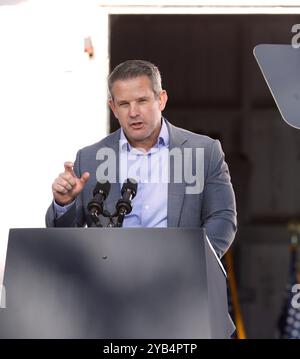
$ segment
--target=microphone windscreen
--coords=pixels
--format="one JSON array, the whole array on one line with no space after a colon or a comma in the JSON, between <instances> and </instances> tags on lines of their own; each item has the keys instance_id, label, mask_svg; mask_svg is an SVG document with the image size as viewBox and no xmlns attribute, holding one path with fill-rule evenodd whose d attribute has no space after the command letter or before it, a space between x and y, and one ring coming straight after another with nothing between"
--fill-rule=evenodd
<instances>
[{"instance_id":1,"label":"microphone windscreen","mask_svg":"<svg viewBox=\"0 0 300 359\"><path fill-rule=\"evenodd\" d=\"M100 192L102 192L104 197L106 198L108 196L111 186L110 182L108 181L98 181L94 189L93 194L94 196Z\"/></svg>"},{"instance_id":2,"label":"microphone windscreen","mask_svg":"<svg viewBox=\"0 0 300 359\"><path fill-rule=\"evenodd\" d=\"M137 191L138 184L136 180L131 178L130 179L126 179L122 187L121 193L123 197L123 195L125 191L130 190L132 194L132 200L135 196Z\"/></svg>"}]
</instances>

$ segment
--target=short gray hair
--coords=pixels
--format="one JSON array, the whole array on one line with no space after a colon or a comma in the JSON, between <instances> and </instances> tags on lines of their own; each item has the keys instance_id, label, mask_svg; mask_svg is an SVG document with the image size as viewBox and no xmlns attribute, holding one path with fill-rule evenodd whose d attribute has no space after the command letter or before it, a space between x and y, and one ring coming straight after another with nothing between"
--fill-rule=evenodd
<instances>
[{"instance_id":1,"label":"short gray hair","mask_svg":"<svg viewBox=\"0 0 300 359\"><path fill-rule=\"evenodd\" d=\"M109 76L108 79L108 84L109 94L111 98L113 98L112 89L114 83L118 80L123 80L135 78L141 76L146 76L150 79L152 89L155 95L158 96L162 90L161 77L160 71L155 65L150 62L143 60L128 60L123 62L116 66Z\"/></svg>"}]
</instances>

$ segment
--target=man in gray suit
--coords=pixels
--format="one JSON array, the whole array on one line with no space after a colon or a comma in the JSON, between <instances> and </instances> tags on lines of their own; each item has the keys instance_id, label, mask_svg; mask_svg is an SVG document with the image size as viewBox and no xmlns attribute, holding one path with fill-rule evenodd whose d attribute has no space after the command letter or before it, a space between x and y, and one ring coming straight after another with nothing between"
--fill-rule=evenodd
<instances>
[{"instance_id":1,"label":"man in gray suit","mask_svg":"<svg viewBox=\"0 0 300 359\"><path fill-rule=\"evenodd\" d=\"M236 211L234 194L227 165L219 141L175 127L161 116L167 102L167 92L162 89L160 73L157 67L150 62L139 60L129 60L117 66L109 76L108 84L110 94L109 105L115 116L119 121L121 128L97 143L79 150L75 162L65 162L65 170L55 180L52 186L54 199L46 214L46 226L51 227L73 227L92 226L93 222L87 210L87 205L93 196L93 190L97 181L109 178L112 183L110 192L105 202L105 209L113 213L120 194L121 185L126 178L134 177L138 184L137 194L133 201L133 210L124 220L123 227L204 227L207 235L219 257L223 255L232 243L236 230ZM104 218L102 225L108 225Z\"/></svg>"}]
</instances>

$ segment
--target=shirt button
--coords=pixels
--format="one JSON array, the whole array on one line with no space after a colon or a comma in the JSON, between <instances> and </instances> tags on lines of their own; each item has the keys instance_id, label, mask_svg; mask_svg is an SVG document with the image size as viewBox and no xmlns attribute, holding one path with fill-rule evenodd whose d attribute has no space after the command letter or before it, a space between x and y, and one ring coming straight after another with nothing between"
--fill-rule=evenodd
<instances>
[{"instance_id":1,"label":"shirt button","mask_svg":"<svg viewBox=\"0 0 300 359\"><path fill-rule=\"evenodd\" d=\"M148 210L149 209L149 205L145 205L145 209Z\"/></svg>"}]
</instances>

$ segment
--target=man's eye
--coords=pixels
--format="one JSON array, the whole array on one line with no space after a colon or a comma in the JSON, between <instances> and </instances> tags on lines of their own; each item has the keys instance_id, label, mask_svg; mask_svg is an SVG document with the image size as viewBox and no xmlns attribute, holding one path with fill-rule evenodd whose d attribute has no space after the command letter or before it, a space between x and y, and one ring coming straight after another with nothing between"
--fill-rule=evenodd
<instances>
[{"instance_id":1,"label":"man's eye","mask_svg":"<svg viewBox=\"0 0 300 359\"><path fill-rule=\"evenodd\" d=\"M120 103L119 106L124 107L125 107L129 104L127 103Z\"/></svg>"},{"instance_id":2,"label":"man's eye","mask_svg":"<svg viewBox=\"0 0 300 359\"><path fill-rule=\"evenodd\" d=\"M148 101L145 99L139 99L138 102L141 103Z\"/></svg>"}]
</instances>

